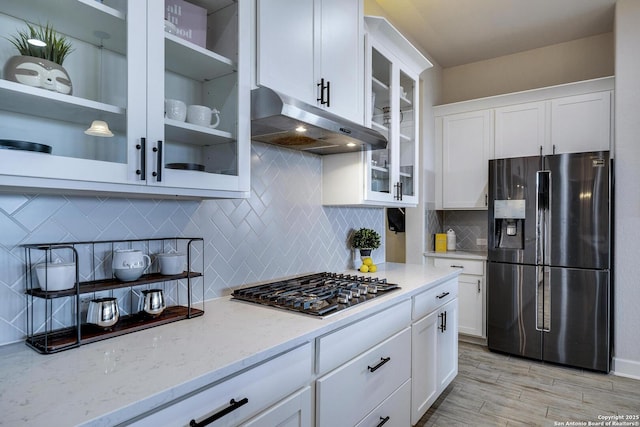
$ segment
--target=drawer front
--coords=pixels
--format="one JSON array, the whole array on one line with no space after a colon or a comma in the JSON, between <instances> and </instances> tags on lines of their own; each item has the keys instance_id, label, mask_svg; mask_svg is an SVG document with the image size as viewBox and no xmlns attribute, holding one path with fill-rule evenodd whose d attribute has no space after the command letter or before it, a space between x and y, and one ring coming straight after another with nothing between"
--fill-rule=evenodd
<instances>
[{"instance_id":1,"label":"drawer front","mask_svg":"<svg viewBox=\"0 0 640 427\"><path fill-rule=\"evenodd\" d=\"M377 407L355 427L372 427L380 425L384 421L384 427L406 427L411 425L410 418L411 380L408 380L388 398L383 403Z\"/></svg>"},{"instance_id":2,"label":"drawer front","mask_svg":"<svg viewBox=\"0 0 640 427\"><path fill-rule=\"evenodd\" d=\"M397 305L347 326L337 331L324 336L317 339L317 364L316 368L318 375L322 375L350 360L409 325L411 320L411 301L407 300Z\"/></svg>"},{"instance_id":3,"label":"drawer front","mask_svg":"<svg viewBox=\"0 0 640 427\"><path fill-rule=\"evenodd\" d=\"M460 259L450 258L434 258L434 265L437 267L452 267L463 268L463 273L473 275L484 275L485 261L479 260Z\"/></svg>"},{"instance_id":4,"label":"drawer front","mask_svg":"<svg viewBox=\"0 0 640 427\"><path fill-rule=\"evenodd\" d=\"M346 425L353 426L381 403L399 387L410 378L411 356L411 337L410 328L406 328L397 334L368 351L316 381L317 404L316 408L317 426L332 427Z\"/></svg>"},{"instance_id":5,"label":"drawer front","mask_svg":"<svg viewBox=\"0 0 640 427\"><path fill-rule=\"evenodd\" d=\"M263 427L267 426L290 427L309 427L312 425L311 420L311 388L308 386L302 390L287 398L283 401L242 425L242 427Z\"/></svg>"},{"instance_id":6,"label":"drawer front","mask_svg":"<svg viewBox=\"0 0 640 427\"><path fill-rule=\"evenodd\" d=\"M458 292L458 279L456 278L448 281L413 297L413 306L412 319L416 320L428 314L440 306L448 302L456 297Z\"/></svg>"},{"instance_id":7,"label":"drawer front","mask_svg":"<svg viewBox=\"0 0 640 427\"><path fill-rule=\"evenodd\" d=\"M297 390L310 383L312 371L312 353L310 344L306 344L276 358L248 370L223 382L202 391L152 414L132 424L136 426L189 426L190 420L200 422L217 413L231 407L231 398L240 403L246 397L247 403L230 412L208 425L212 426L235 426L264 410Z\"/></svg>"}]
</instances>

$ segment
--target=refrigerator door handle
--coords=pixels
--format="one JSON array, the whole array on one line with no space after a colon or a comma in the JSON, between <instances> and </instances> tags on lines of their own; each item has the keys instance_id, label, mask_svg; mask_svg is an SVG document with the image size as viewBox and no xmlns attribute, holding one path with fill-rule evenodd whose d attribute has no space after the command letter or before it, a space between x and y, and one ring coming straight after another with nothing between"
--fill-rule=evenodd
<instances>
[{"instance_id":1,"label":"refrigerator door handle","mask_svg":"<svg viewBox=\"0 0 640 427\"><path fill-rule=\"evenodd\" d=\"M551 270L549 266L544 266L540 265L536 267L536 308L535 312L536 322L536 330L544 332L551 332L551 285L550 281L551 275Z\"/></svg>"},{"instance_id":2,"label":"refrigerator door handle","mask_svg":"<svg viewBox=\"0 0 640 427\"><path fill-rule=\"evenodd\" d=\"M536 221L535 225L536 231L535 241L536 257L536 264L541 265L549 265L551 240L549 235L551 218L551 171L547 170L536 171Z\"/></svg>"}]
</instances>

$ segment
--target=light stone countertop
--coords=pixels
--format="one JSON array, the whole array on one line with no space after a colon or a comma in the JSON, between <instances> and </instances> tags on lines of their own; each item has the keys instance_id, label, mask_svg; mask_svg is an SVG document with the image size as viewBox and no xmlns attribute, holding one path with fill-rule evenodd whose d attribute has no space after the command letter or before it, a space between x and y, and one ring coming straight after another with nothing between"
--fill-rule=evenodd
<instances>
[{"instance_id":1,"label":"light stone countertop","mask_svg":"<svg viewBox=\"0 0 640 427\"><path fill-rule=\"evenodd\" d=\"M438 257L443 258L451 258L468 259L487 260L487 251L461 251L455 250L457 251L438 252L432 251L425 252L424 256L428 258Z\"/></svg>"},{"instance_id":2,"label":"light stone countertop","mask_svg":"<svg viewBox=\"0 0 640 427\"><path fill-rule=\"evenodd\" d=\"M249 303L230 300L229 296L207 301L203 316L124 335L50 355L41 355L22 343L11 344L0 348L0 425L61 426L89 425L94 426L113 426L208 384L218 381L238 371L286 351L354 321L396 304L458 275L461 270L454 268L437 268L427 265L386 263L379 265L379 270L372 275L400 285L401 289L323 319ZM353 270L350 274L363 274Z\"/></svg>"}]
</instances>

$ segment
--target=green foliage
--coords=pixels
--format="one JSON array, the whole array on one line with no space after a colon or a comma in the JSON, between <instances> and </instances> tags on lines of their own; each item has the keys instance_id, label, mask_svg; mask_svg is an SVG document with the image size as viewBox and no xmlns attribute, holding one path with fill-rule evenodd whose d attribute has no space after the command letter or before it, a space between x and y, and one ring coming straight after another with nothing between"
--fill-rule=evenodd
<instances>
[{"instance_id":1,"label":"green foliage","mask_svg":"<svg viewBox=\"0 0 640 427\"><path fill-rule=\"evenodd\" d=\"M352 237L352 247L361 249L365 248L372 249L377 249L380 245L380 236L375 230L366 228L362 228L356 231L355 231Z\"/></svg>"},{"instance_id":2,"label":"green foliage","mask_svg":"<svg viewBox=\"0 0 640 427\"><path fill-rule=\"evenodd\" d=\"M26 22L28 30L18 31L18 34L7 39L17 48L21 55L30 56L46 59L61 65L68 54L73 51L71 43L64 36L57 34L49 24L44 27L40 25L36 27ZM36 39L46 43L46 46L42 47L34 46L27 41L30 39Z\"/></svg>"}]
</instances>

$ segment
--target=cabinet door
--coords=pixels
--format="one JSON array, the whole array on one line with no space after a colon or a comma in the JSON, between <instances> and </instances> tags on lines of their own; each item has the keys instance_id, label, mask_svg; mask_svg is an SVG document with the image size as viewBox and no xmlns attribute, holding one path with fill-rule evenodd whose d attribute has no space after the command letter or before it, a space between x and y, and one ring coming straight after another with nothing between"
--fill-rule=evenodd
<instances>
[{"instance_id":1,"label":"cabinet door","mask_svg":"<svg viewBox=\"0 0 640 427\"><path fill-rule=\"evenodd\" d=\"M488 110L452 115L443 117L442 130L442 191L443 209L487 209L488 161L492 154L492 140L493 136L492 111Z\"/></svg>"},{"instance_id":2,"label":"cabinet door","mask_svg":"<svg viewBox=\"0 0 640 427\"><path fill-rule=\"evenodd\" d=\"M419 113L417 99L418 101L418 76L408 72L409 71L399 69L399 86L397 89L397 95L399 99L398 130L398 157L399 163L397 168L398 176L396 183L401 185L397 191L400 193L400 200L411 203L418 203L418 182L417 178L418 164L418 123Z\"/></svg>"},{"instance_id":3,"label":"cabinet door","mask_svg":"<svg viewBox=\"0 0 640 427\"><path fill-rule=\"evenodd\" d=\"M438 388L437 371L437 351L436 347L438 336L438 312L434 311L420 320L414 323L411 328L412 344L412 357L411 361L412 369L411 418L411 424L415 425L427 411L437 397Z\"/></svg>"},{"instance_id":4,"label":"cabinet door","mask_svg":"<svg viewBox=\"0 0 640 427\"><path fill-rule=\"evenodd\" d=\"M551 135L552 153L556 154L578 152L606 150L610 150L610 134L611 112L610 103L611 93L607 91L555 99L551 101Z\"/></svg>"},{"instance_id":5,"label":"cabinet door","mask_svg":"<svg viewBox=\"0 0 640 427\"><path fill-rule=\"evenodd\" d=\"M484 278L480 276L475 276L461 275L459 278L459 304L460 308L459 313L459 333L480 337L484 337L483 322L483 302Z\"/></svg>"},{"instance_id":6,"label":"cabinet door","mask_svg":"<svg viewBox=\"0 0 640 427\"><path fill-rule=\"evenodd\" d=\"M203 16L201 39L194 37L188 40L182 37L181 17L165 11L163 2L149 2L148 12L149 66L148 76L146 178L147 185L169 188L232 191L249 191L249 161L250 139L249 135L248 68L242 56L248 53L248 35L247 16L249 5L239 2L219 10L212 5L210 10L188 2L183 7L197 8L197 13ZM183 114L165 114L165 100L177 100L187 106L186 122ZM178 30L176 34L165 31L164 18L177 22ZM196 120L199 115L204 115L205 121Z\"/></svg>"},{"instance_id":7,"label":"cabinet door","mask_svg":"<svg viewBox=\"0 0 640 427\"><path fill-rule=\"evenodd\" d=\"M329 102L326 107L334 113L359 124L364 124L363 109L364 104L363 91L364 67L363 4L361 0L316 0L316 10L320 19L315 22L321 33L316 35L319 42L319 56L317 64L315 82L319 84L321 79L330 85L328 90Z\"/></svg>"},{"instance_id":8,"label":"cabinet door","mask_svg":"<svg viewBox=\"0 0 640 427\"><path fill-rule=\"evenodd\" d=\"M256 0L257 37L256 80L257 85L265 86L294 97L312 105L316 105L316 87L314 83L314 1L266 0Z\"/></svg>"},{"instance_id":9,"label":"cabinet door","mask_svg":"<svg viewBox=\"0 0 640 427\"><path fill-rule=\"evenodd\" d=\"M458 370L458 299L456 298L443 306L438 312L437 353L437 372L438 390L440 394L453 380L457 374Z\"/></svg>"},{"instance_id":10,"label":"cabinet door","mask_svg":"<svg viewBox=\"0 0 640 427\"><path fill-rule=\"evenodd\" d=\"M495 138L494 159L541 155L547 149L546 120L547 101L514 105L495 109Z\"/></svg>"},{"instance_id":11,"label":"cabinet door","mask_svg":"<svg viewBox=\"0 0 640 427\"><path fill-rule=\"evenodd\" d=\"M290 427L307 427L311 426L311 391L310 387L305 387L304 389L287 398L261 414L241 426L246 427L258 427L267 426Z\"/></svg>"},{"instance_id":12,"label":"cabinet door","mask_svg":"<svg viewBox=\"0 0 640 427\"><path fill-rule=\"evenodd\" d=\"M12 56L24 59L9 41L19 31L27 30L26 21L34 26L50 24L56 33L65 36L73 49L62 64L71 81L70 85L62 84L48 89L40 86L40 80L30 82L10 77L7 68L0 80L0 120L2 124L1 145L6 146L14 141L22 148L0 149L0 185L41 188L86 189L87 182L109 184L127 184L129 179L127 164L136 160L127 143L135 132L127 128L128 119L138 118L145 99L144 77L146 66L144 56L132 55L140 42L129 31L145 22L144 6L124 2L119 9L96 2L25 0L3 2L0 12L0 63L5 65ZM94 120L106 121L114 135L110 137L91 136L84 133ZM137 76L128 76L127 69L135 66L142 70L142 85ZM43 145L49 146L50 152L33 151ZM126 90L132 87L143 88L140 92Z\"/></svg>"}]
</instances>

